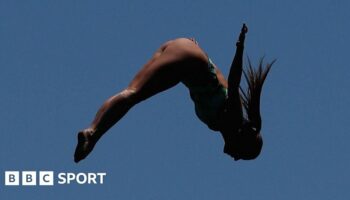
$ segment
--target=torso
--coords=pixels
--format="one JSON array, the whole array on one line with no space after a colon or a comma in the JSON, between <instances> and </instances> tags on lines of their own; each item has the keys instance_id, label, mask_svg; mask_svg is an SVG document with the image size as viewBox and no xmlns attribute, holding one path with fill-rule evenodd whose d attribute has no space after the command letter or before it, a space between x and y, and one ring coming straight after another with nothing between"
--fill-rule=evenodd
<instances>
[{"instance_id":1,"label":"torso","mask_svg":"<svg viewBox=\"0 0 350 200\"><path fill-rule=\"evenodd\" d=\"M220 71L213 62L209 59L207 55L199 46L196 42L186 39L179 39L174 41L175 42L183 43L182 46L189 47L190 53L194 56L190 58L193 59L192 64L186 68L185 76L182 78L182 82L187 86L190 92L191 98L195 105L195 110L196 114L200 120L206 124L210 129L214 130L218 130L220 116L224 109L227 98L227 82L224 77Z\"/></svg>"}]
</instances>

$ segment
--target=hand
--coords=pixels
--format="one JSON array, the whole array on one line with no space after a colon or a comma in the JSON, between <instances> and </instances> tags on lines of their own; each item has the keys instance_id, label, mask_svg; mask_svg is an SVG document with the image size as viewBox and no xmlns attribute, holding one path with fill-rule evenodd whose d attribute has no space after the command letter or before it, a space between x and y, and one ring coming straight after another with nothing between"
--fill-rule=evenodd
<instances>
[{"instance_id":1,"label":"hand","mask_svg":"<svg viewBox=\"0 0 350 200\"><path fill-rule=\"evenodd\" d=\"M248 29L245 23L244 22L241 30L241 34L246 34L248 31Z\"/></svg>"},{"instance_id":2,"label":"hand","mask_svg":"<svg viewBox=\"0 0 350 200\"><path fill-rule=\"evenodd\" d=\"M241 32L239 36L239 40L237 41L236 46L241 46L243 47L244 45L245 35L248 31L248 29L245 23L244 23L242 27Z\"/></svg>"}]
</instances>

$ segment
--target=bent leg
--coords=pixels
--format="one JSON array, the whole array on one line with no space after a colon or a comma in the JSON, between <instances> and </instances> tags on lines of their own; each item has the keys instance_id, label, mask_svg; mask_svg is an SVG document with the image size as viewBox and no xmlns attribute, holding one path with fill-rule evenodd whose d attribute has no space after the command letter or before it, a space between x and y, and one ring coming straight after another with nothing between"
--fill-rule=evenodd
<instances>
[{"instance_id":1,"label":"bent leg","mask_svg":"<svg viewBox=\"0 0 350 200\"><path fill-rule=\"evenodd\" d=\"M132 105L129 99L130 95L131 95L129 90L125 90L111 97L105 101L98 111L90 127L78 133L78 144L75 151L74 157L74 161L78 162L86 157L93 149L95 145L102 135L112 126L123 117L132 106Z\"/></svg>"},{"instance_id":2,"label":"bent leg","mask_svg":"<svg viewBox=\"0 0 350 200\"><path fill-rule=\"evenodd\" d=\"M110 98L103 104L97 113L90 127L78 133L78 145L77 145L74 157L76 162L78 162L86 157L92 150L94 146L101 136L124 116L132 106L156 94L174 86L180 82L181 67L183 60L181 55L177 54L170 48L163 48L156 52L154 56L138 73L125 90Z\"/></svg>"},{"instance_id":3,"label":"bent leg","mask_svg":"<svg viewBox=\"0 0 350 200\"><path fill-rule=\"evenodd\" d=\"M168 89L180 82L180 67L177 65L181 62L178 56L173 54L171 51L169 53L166 49L162 52L157 52L155 55L137 74L126 89L114 96L108 99L102 106L98 112L90 128L94 130L99 137L104 134L107 130L120 120L127 112L128 110L136 104L158 93Z\"/></svg>"}]
</instances>

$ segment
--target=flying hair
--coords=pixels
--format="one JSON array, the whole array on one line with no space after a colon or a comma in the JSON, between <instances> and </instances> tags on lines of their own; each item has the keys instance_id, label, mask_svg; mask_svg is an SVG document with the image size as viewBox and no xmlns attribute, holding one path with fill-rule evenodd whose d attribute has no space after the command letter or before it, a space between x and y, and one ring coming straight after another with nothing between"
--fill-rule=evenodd
<instances>
[{"instance_id":1,"label":"flying hair","mask_svg":"<svg viewBox=\"0 0 350 200\"><path fill-rule=\"evenodd\" d=\"M270 63L267 63L264 68L264 57L262 57L259 62L257 69L254 69L251 62L248 57L248 66L243 71L244 75L247 85L246 91L240 86L240 94L245 112L246 116L248 120L256 130L259 133L261 129L261 124L262 122L260 112L260 99L263 85L270 70L272 66L276 60L274 60Z\"/></svg>"}]
</instances>

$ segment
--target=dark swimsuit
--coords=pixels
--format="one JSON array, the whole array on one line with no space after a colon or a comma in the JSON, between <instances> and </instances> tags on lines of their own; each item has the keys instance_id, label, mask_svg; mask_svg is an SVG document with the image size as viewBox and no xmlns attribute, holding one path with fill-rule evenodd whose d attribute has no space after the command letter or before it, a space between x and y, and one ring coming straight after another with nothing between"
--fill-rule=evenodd
<instances>
[{"instance_id":1,"label":"dark swimsuit","mask_svg":"<svg viewBox=\"0 0 350 200\"><path fill-rule=\"evenodd\" d=\"M195 110L196 114L200 120L206 124L209 128L214 130L218 130L219 115L222 111L225 105L226 100L228 95L227 89L219 82L216 74L214 64L208 56L208 66L206 71L205 76L207 80L205 84L197 85L192 84L190 81L185 81L184 84L189 88L191 97L194 102L195 106Z\"/></svg>"}]
</instances>

